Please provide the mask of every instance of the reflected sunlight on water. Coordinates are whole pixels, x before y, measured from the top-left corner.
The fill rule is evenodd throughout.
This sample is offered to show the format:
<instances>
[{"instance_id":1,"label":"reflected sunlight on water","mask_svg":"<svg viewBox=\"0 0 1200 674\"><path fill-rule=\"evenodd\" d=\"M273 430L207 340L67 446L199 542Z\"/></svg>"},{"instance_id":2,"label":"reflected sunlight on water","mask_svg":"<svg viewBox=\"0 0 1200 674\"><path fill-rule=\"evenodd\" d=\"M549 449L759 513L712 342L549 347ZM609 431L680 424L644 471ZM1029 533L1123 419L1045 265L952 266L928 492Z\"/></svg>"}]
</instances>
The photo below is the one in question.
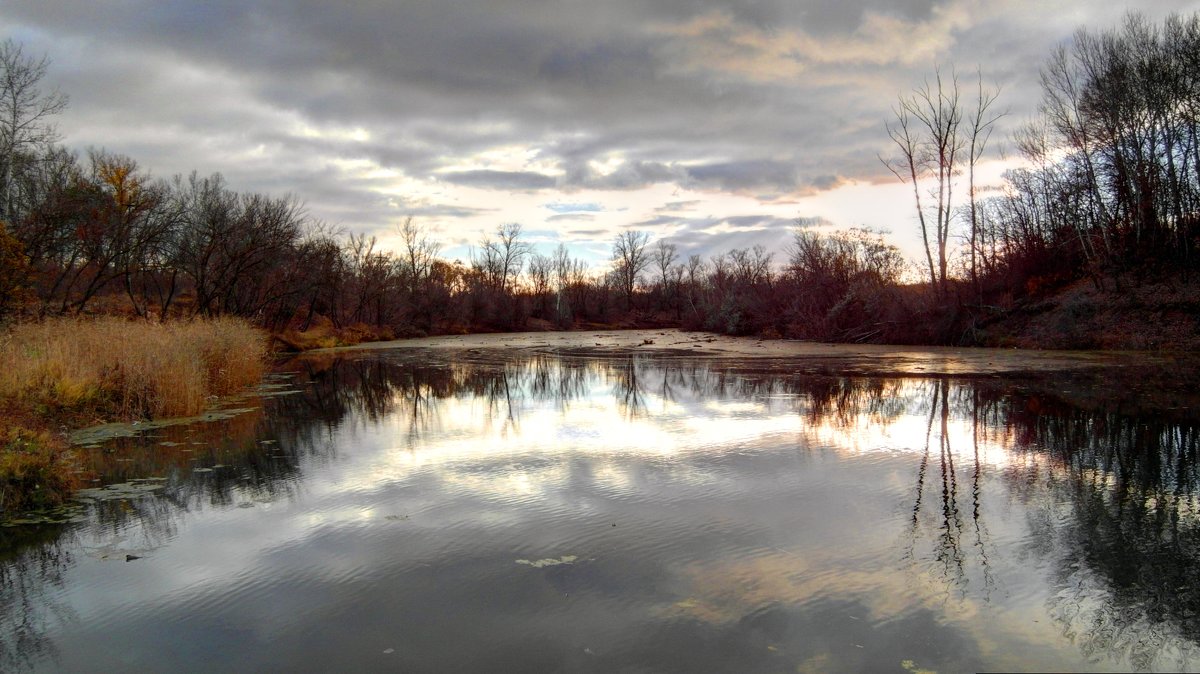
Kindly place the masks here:
<instances>
[{"instance_id":1,"label":"reflected sunlight on water","mask_svg":"<svg viewBox=\"0 0 1200 674\"><path fill-rule=\"evenodd\" d=\"M1197 557L1197 424L1084 405L1007 380L849 378L791 374L783 362L760 368L713 361L635 357L594 360L522 355L467 358L364 353L297 360L287 366L292 394L267 397L249 411L210 423L162 428L87 450L89 464L109 485L154 477L153 489L110 488L87 500L84 521L59 527L0 529L0 670L395 669L425 671L891 671L1188 669L1199 665L1200 595L1191 580Z\"/></svg>"}]
</instances>

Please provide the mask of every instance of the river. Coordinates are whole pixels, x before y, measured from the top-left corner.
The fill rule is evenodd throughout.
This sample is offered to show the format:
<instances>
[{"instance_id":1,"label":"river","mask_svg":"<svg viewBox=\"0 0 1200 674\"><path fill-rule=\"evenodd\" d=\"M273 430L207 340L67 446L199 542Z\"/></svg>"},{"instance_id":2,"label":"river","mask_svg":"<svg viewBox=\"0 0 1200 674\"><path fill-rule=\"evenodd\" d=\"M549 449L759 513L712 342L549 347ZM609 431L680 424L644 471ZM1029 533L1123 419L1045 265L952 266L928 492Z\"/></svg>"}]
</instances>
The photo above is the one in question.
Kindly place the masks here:
<instances>
[{"instance_id":1,"label":"river","mask_svg":"<svg viewBox=\"0 0 1200 674\"><path fill-rule=\"evenodd\" d=\"M1187 386L1170 387L1176 373L1139 374L1130 385L1156 389L1156 397L1101 393L1114 382L1085 368L1063 373L857 374L812 371L795 359L700 358L683 351L577 354L472 348L360 351L304 357L284 364L256 397L230 403L231 411L195 423L149 428L122 438L84 438L85 467L97 477L68 522L0 528L0 671L879 672L1194 670L1200 667L1200 525L1196 494L1200 412Z\"/></svg>"}]
</instances>

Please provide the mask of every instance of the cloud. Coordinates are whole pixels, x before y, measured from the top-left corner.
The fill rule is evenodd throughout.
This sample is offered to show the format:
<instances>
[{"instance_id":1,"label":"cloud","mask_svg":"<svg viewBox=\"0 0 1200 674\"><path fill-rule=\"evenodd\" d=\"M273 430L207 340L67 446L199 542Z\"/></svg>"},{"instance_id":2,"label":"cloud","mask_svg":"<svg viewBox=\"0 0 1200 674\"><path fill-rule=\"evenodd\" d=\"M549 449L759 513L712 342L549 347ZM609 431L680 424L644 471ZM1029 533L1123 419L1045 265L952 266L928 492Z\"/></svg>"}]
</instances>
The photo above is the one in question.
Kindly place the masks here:
<instances>
[{"instance_id":1,"label":"cloud","mask_svg":"<svg viewBox=\"0 0 1200 674\"><path fill-rule=\"evenodd\" d=\"M596 215L589 213L563 213L547 217L544 221L549 222L582 221L592 221L596 219Z\"/></svg>"},{"instance_id":2,"label":"cloud","mask_svg":"<svg viewBox=\"0 0 1200 674\"><path fill-rule=\"evenodd\" d=\"M760 189L764 188L788 191L795 188L799 182L796 167L790 162L768 160L753 159L749 160L716 163L687 168L687 177L702 188L713 188L735 192L751 189Z\"/></svg>"},{"instance_id":3,"label":"cloud","mask_svg":"<svg viewBox=\"0 0 1200 674\"><path fill-rule=\"evenodd\" d=\"M998 140L1035 110L1039 97L1038 64L1081 23L1112 25L1129 6L1156 19L1171 11L1195 11L1188 0L1135 0L1119 5L1073 0L1049 4L1027 0L856 0L834 3L805 0L730 0L723 2L613 0L550 10L536 0L408 0L403 3L235 0L198 3L179 0L6 0L0 7L0 30L52 59L47 84L71 95L71 106L59 123L68 144L79 151L94 145L131 155L156 175L223 172L236 189L297 193L315 216L360 232L384 231L407 213L445 220L449 235L473 239L489 222L530 219L545 203L578 207L596 191L642 196L629 220L650 221L652 215L732 212L747 196L766 206L817 198L849 183L894 183L876 157L891 152L883 125L897 96L920 83L938 62L970 74L981 63L985 74L1004 85L1002 103L1013 110L994 135ZM702 235L676 221L654 227L685 227L697 237L748 236L754 229ZM489 208L473 207L483 194Z\"/></svg>"},{"instance_id":4,"label":"cloud","mask_svg":"<svg viewBox=\"0 0 1200 674\"><path fill-rule=\"evenodd\" d=\"M433 204L408 207L404 207L400 209L406 216L438 218L465 219L496 212L497 209L465 207L456 205L442 204Z\"/></svg>"},{"instance_id":5,"label":"cloud","mask_svg":"<svg viewBox=\"0 0 1200 674\"><path fill-rule=\"evenodd\" d=\"M579 212L600 212L604 210L602 205L594 202L582 203L573 203L556 202L545 204L544 207L559 214Z\"/></svg>"},{"instance_id":6,"label":"cloud","mask_svg":"<svg viewBox=\"0 0 1200 674\"><path fill-rule=\"evenodd\" d=\"M702 202L698 200L690 200L688 201L675 201L664 204L654 210L658 213L669 213L683 211L688 211L701 204Z\"/></svg>"},{"instance_id":7,"label":"cloud","mask_svg":"<svg viewBox=\"0 0 1200 674\"><path fill-rule=\"evenodd\" d=\"M488 189L511 190L536 190L554 187L556 183L556 179L550 176L534 172L486 170L472 170L468 171L447 172L437 174L438 179L458 185Z\"/></svg>"},{"instance_id":8,"label":"cloud","mask_svg":"<svg viewBox=\"0 0 1200 674\"><path fill-rule=\"evenodd\" d=\"M797 228L803 228L832 227L836 225L823 216L801 216L792 221Z\"/></svg>"},{"instance_id":9,"label":"cloud","mask_svg":"<svg viewBox=\"0 0 1200 674\"><path fill-rule=\"evenodd\" d=\"M633 226L638 229L663 232L663 238L677 245L681 253L686 255L697 254L704 258L722 254L734 248L752 248L759 244L770 250L783 250L789 241L796 226L796 220L767 215L748 214L720 217L692 217L661 215L637 223Z\"/></svg>"}]
</instances>

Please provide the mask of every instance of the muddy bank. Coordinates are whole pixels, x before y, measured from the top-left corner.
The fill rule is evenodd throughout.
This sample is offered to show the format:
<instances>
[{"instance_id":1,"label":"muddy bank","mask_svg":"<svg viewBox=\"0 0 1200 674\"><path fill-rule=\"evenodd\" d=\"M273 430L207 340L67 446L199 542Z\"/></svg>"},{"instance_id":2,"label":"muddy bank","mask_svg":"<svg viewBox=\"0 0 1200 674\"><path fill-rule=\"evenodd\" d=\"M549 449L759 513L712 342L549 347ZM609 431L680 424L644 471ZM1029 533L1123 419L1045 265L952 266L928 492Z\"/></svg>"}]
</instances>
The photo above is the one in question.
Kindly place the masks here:
<instances>
[{"instance_id":1,"label":"muddy bank","mask_svg":"<svg viewBox=\"0 0 1200 674\"><path fill-rule=\"evenodd\" d=\"M549 332L444 336L383 342L311 352L332 355L371 351L390 351L401 357L482 362L539 354L567 357L623 358L635 353L665 359L703 360L744 373L841 377L938 377L986 379L1007 390L1036 393L1049 403L1055 401L1086 409L1121 414L1150 413L1183 419L1200 409L1200 355L1184 352L1061 351L990 348L928 347L836 344L732 337L673 329L645 329L566 332Z\"/></svg>"},{"instance_id":2,"label":"muddy bank","mask_svg":"<svg viewBox=\"0 0 1200 674\"><path fill-rule=\"evenodd\" d=\"M1190 354L1123 352L1021 350L1010 349L831 344L791 340L765 340L668 329L546 332L444 336L379 342L323 351L327 353L388 349L424 349L473 351L516 350L571 356L601 357L637 353L667 357L716 358L747 361L786 360L796 371L887 376L982 376L1000 374L1056 372L1114 368L1195 369L1200 359Z\"/></svg>"}]
</instances>

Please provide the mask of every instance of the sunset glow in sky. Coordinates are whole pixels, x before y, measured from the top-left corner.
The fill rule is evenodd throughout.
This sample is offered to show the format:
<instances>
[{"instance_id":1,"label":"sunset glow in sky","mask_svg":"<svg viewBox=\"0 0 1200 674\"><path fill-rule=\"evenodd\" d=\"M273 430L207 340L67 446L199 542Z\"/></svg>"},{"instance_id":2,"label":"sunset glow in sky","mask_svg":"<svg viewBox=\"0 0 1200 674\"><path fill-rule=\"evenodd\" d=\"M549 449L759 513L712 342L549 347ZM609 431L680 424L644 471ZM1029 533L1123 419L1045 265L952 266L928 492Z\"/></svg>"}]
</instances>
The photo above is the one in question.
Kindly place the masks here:
<instances>
[{"instance_id":1,"label":"sunset glow in sky","mask_svg":"<svg viewBox=\"0 0 1200 674\"><path fill-rule=\"evenodd\" d=\"M999 103L1011 113L1001 121L993 149L1002 151L1010 131L1037 111L1039 69L1052 48L1070 39L1076 28L1108 29L1129 9L1158 20L1170 12L1196 12L1200 2L1175 0L1041 2L1032 0L860 0L612 1L540 0L271 1L267 0L7 0L0 7L0 34L53 61L46 82L70 95L70 107L58 122L66 144L81 151L94 146L131 156L155 175L221 172L235 189L296 194L314 217L349 232L377 234L386 246L396 225L410 215L443 243L443 256L465 258L470 245L501 223L518 222L543 253L562 242L594 265L607 258L614 235L629 227L672 240L685 255L763 244L781 257L797 219L818 227L868 226L887 230L910 258L918 253L910 188L898 183L877 158L893 154L883 126L898 95L909 92L939 65L971 81L977 68L1003 91ZM994 153L985 174L995 185L1006 161Z\"/></svg>"}]
</instances>

